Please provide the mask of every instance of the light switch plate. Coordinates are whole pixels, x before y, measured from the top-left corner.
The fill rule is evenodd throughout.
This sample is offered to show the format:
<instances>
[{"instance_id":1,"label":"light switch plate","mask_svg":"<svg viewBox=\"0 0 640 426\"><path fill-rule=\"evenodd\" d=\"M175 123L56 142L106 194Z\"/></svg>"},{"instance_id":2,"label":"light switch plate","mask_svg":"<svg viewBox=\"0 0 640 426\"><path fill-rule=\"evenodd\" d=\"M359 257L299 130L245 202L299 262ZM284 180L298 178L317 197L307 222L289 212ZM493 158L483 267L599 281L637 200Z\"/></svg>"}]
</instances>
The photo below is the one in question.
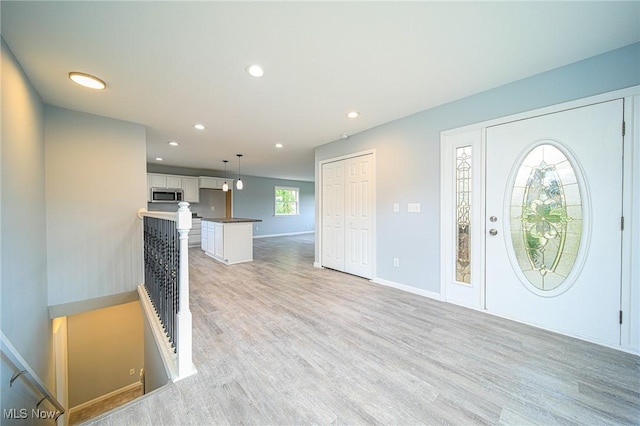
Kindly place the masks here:
<instances>
[{"instance_id":1,"label":"light switch plate","mask_svg":"<svg viewBox=\"0 0 640 426\"><path fill-rule=\"evenodd\" d=\"M411 212L418 213L421 211L420 207L420 203L408 203L408 207L407 208L408 212Z\"/></svg>"},{"instance_id":2,"label":"light switch plate","mask_svg":"<svg viewBox=\"0 0 640 426\"><path fill-rule=\"evenodd\" d=\"M393 211L395 212L399 212L399 203L394 203L393 206Z\"/></svg>"}]
</instances>

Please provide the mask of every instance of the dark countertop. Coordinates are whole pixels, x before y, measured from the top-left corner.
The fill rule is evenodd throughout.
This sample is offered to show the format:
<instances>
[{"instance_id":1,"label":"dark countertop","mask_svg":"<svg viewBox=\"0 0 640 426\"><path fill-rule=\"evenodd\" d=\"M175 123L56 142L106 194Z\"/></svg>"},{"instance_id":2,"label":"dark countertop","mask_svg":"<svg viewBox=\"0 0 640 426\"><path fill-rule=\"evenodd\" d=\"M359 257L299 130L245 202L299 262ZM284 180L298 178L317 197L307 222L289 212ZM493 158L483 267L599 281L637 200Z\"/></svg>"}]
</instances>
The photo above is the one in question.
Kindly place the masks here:
<instances>
[{"instance_id":1,"label":"dark countertop","mask_svg":"<svg viewBox=\"0 0 640 426\"><path fill-rule=\"evenodd\" d=\"M254 222L262 222L262 220L260 219L238 218L202 218L203 221L206 221L222 223L233 223Z\"/></svg>"}]
</instances>

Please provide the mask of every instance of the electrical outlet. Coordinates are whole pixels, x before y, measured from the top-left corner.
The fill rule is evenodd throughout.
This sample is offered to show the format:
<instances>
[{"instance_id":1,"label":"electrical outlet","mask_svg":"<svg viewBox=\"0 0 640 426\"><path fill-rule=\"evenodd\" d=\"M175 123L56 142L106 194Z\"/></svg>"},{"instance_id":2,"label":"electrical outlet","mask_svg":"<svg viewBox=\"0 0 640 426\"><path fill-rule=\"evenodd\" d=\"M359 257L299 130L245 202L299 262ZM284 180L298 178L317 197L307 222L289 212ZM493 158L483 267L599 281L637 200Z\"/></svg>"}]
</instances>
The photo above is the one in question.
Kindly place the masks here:
<instances>
[{"instance_id":1,"label":"electrical outlet","mask_svg":"<svg viewBox=\"0 0 640 426\"><path fill-rule=\"evenodd\" d=\"M135 373L135 369L133 368L132 367L129 371L130 376L133 376Z\"/></svg>"},{"instance_id":2,"label":"electrical outlet","mask_svg":"<svg viewBox=\"0 0 640 426\"><path fill-rule=\"evenodd\" d=\"M393 261L393 266L395 267L399 267L399 258L394 258Z\"/></svg>"}]
</instances>

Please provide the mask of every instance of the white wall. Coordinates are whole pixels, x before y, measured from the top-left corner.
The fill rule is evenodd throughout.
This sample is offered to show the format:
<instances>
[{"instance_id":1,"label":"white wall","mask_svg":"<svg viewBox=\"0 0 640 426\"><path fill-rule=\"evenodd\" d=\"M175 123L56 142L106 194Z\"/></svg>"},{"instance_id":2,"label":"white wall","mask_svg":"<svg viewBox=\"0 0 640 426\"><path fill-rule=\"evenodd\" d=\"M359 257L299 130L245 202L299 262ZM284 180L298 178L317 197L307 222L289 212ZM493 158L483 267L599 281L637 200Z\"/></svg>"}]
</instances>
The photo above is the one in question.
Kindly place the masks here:
<instances>
[{"instance_id":1,"label":"white wall","mask_svg":"<svg viewBox=\"0 0 640 426\"><path fill-rule=\"evenodd\" d=\"M145 128L141 125L63 109L51 106L45 106L46 220L48 283L48 304L54 305L132 291L142 282L142 226L136 215L138 209L146 206L146 165Z\"/></svg>"},{"instance_id":2,"label":"white wall","mask_svg":"<svg viewBox=\"0 0 640 426\"><path fill-rule=\"evenodd\" d=\"M3 39L1 45L2 70L1 75L1 107L2 113L0 161L1 249L1 329L44 383L53 391L53 367L51 353L51 324L48 317L47 306L45 207L44 143L43 106L41 100ZM31 409L41 396L30 393L22 386L24 379L19 379L11 389L7 380L14 372L3 358L1 364L2 374L1 393L2 409ZM11 421L3 418L2 424L25 424L24 420ZM36 420L30 420L32 424L37 424Z\"/></svg>"}]
</instances>

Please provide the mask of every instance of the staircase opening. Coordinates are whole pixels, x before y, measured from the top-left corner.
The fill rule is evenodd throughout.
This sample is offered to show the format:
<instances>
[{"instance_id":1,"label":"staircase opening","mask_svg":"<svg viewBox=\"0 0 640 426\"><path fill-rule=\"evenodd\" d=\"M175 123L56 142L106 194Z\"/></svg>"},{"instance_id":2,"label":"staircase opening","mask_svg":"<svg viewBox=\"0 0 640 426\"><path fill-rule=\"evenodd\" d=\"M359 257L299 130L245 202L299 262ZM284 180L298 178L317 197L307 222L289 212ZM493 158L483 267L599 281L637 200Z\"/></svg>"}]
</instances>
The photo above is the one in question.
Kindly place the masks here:
<instances>
[{"instance_id":1,"label":"staircase opening","mask_svg":"<svg viewBox=\"0 0 640 426\"><path fill-rule=\"evenodd\" d=\"M144 323L139 301L134 301L58 318L54 319L53 326L58 394L66 394L66 404L69 408L68 421L70 425L78 424L144 395L145 391L145 374L144 370L145 352Z\"/></svg>"}]
</instances>

